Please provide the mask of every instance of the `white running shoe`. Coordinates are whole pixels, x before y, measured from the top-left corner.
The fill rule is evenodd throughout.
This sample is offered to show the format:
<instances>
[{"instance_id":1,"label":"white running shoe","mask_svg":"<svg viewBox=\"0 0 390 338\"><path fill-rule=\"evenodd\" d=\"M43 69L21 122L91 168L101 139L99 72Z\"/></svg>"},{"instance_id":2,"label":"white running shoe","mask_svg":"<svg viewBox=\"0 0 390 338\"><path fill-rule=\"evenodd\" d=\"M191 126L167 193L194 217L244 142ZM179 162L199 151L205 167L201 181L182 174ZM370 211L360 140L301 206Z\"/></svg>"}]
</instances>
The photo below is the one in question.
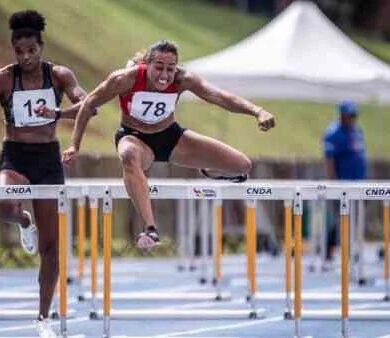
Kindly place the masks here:
<instances>
[{"instance_id":1,"label":"white running shoe","mask_svg":"<svg viewBox=\"0 0 390 338\"><path fill-rule=\"evenodd\" d=\"M49 319L46 318L42 320L36 320L35 323L36 328L40 338L58 338L58 337L51 327Z\"/></svg>"},{"instance_id":2,"label":"white running shoe","mask_svg":"<svg viewBox=\"0 0 390 338\"><path fill-rule=\"evenodd\" d=\"M34 255L36 254L38 250L38 246L37 227L32 223L32 219L31 214L27 211L23 211L24 214L29 218L30 222L29 226L24 228L20 225L22 224L18 224L20 232L20 238L21 244L25 252L30 255Z\"/></svg>"}]
</instances>

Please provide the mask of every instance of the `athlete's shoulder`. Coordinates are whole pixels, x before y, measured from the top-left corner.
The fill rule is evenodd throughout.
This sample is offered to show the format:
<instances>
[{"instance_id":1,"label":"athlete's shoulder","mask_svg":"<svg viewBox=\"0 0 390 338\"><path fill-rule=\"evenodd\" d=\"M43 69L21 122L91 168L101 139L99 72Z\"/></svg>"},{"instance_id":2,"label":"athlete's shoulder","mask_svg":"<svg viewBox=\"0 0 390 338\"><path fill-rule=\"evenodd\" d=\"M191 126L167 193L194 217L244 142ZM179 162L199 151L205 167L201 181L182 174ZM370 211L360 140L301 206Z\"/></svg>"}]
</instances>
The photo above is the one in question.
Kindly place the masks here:
<instances>
[{"instance_id":1,"label":"athlete's shoulder","mask_svg":"<svg viewBox=\"0 0 390 338\"><path fill-rule=\"evenodd\" d=\"M73 71L68 67L67 66L50 63L48 61L49 66L50 66L53 78L59 82L60 84L65 85L68 83L73 82L75 81L76 77Z\"/></svg>"},{"instance_id":2,"label":"athlete's shoulder","mask_svg":"<svg viewBox=\"0 0 390 338\"><path fill-rule=\"evenodd\" d=\"M135 82L137 70L132 67L130 68L123 68L112 71L104 81L103 84L107 91L121 95L125 94L131 88L132 88Z\"/></svg>"},{"instance_id":3,"label":"athlete's shoulder","mask_svg":"<svg viewBox=\"0 0 390 338\"><path fill-rule=\"evenodd\" d=\"M185 90L192 87L192 85L197 83L202 80L201 79L198 75L190 71L188 71L184 68L183 67L179 67L177 68L177 72L175 75L175 83L183 90Z\"/></svg>"},{"instance_id":4,"label":"athlete's shoulder","mask_svg":"<svg viewBox=\"0 0 390 338\"><path fill-rule=\"evenodd\" d=\"M10 64L0 68L0 91L3 91L4 88L8 88L13 78L13 64Z\"/></svg>"},{"instance_id":5,"label":"athlete's shoulder","mask_svg":"<svg viewBox=\"0 0 390 338\"><path fill-rule=\"evenodd\" d=\"M12 71L14 66L13 64L10 64L0 68L0 76L3 78L8 77L12 77L13 73Z\"/></svg>"},{"instance_id":6,"label":"athlete's shoulder","mask_svg":"<svg viewBox=\"0 0 390 338\"><path fill-rule=\"evenodd\" d=\"M108 77L106 81L113 82L134 82L136 78L137 74L138 71L136 66L133 66L133 67L117 69L111 72Z\"/></svg>"}]
</instances>

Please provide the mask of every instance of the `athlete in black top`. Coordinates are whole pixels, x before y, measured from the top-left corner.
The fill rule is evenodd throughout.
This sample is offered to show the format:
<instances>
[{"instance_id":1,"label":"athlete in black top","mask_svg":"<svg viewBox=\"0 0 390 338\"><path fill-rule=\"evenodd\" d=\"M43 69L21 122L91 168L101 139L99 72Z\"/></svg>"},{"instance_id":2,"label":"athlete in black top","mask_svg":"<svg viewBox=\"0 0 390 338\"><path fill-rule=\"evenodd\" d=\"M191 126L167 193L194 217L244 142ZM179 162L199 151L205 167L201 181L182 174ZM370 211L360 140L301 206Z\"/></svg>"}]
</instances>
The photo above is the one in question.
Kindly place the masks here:
<instances>
[{"instance_id":1,"label":"athlete in black top","mask_svg":"<svg viewBox=\"0 0 390 338\"><path fill-rule=\"evenodd\" d=\"M78 102L84 98L86 93L79 85L72 71L66 67L52 64L44 61L43 56L44 45L41 34L45 25L45 18L36 11L22 11L13 14L9 20L9 26L12 32L11 40L17 62L0 69L0 101L5 114L5 129L0 169L0 185L41 184L64 184L64 178L59 146L56 134L56 125L59 118L67 118L74 119L78 110ZM58 275L58 231L57 200L33 200L33 208L38 231L39 246L36 242L36 229L28 212L23 210L20 202L15 200L0 201L0 218L20 224L23 248L32 255L38 250L41 258L39 275L40 293L40 302L37 326L38 330L52 330L44 326L47 318ZM75 106L61 111L59 107L63 92ZM45 333L41 333L51 337L52 333Z\"/></svg>"}]
</instances>

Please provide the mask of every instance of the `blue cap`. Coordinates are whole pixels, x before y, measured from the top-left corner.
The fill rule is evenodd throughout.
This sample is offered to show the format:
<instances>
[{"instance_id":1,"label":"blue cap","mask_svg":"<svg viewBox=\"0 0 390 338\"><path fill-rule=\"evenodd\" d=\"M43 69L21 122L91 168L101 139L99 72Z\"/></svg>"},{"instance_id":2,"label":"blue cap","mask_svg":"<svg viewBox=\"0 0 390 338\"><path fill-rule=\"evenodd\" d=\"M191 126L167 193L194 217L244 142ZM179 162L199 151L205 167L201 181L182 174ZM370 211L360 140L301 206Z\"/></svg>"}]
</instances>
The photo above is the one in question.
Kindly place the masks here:
<instances>
[{"instance_id":1,"label":"blue cap","mask_svg":"<svg viewBox=\"0 0 390 338\"><path fill-rule=\"evenodd\" d=\"M353 116L358 114L358 108L356 104L352 101L347 101L341 101L338 105L338 107L337 107L340 114L344 114L346 115Z\"/></svg>"}]
</instances>

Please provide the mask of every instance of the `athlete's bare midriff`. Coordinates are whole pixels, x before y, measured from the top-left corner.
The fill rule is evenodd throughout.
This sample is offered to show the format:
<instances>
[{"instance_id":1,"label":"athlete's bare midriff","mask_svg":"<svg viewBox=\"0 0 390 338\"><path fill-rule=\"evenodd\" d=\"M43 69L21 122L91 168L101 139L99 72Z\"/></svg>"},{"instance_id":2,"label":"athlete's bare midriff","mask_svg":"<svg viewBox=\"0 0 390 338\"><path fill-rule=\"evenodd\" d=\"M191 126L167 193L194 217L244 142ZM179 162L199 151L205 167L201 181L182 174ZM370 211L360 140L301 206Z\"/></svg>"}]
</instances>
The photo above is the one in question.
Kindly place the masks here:
<instances>
[{"instance_id":1,"label":"athlete's bare midriff","mask_svg":"<svg viewBox=\"0 0 390 338\"><path fill-rule=\"evenodd\" d=\"M122 115L121 124L121 125L138 130L143 133L147 133L150 134L162 131L169 127L171 124L175 122L174 114L171 114L170 116L163 120L155 124L147 124L138 120L135 118L129 115Z\"/></svg>"},{"instance_id":2,"label":"athlete's bare midriff","mask_svg":"<svg viewBox=\"0 0 390 338\"><path fill-rule=\"evenodd\" d=\"M47 125L42 126L26 127L21 127L5 126L4 141L10 141L26 143L47 143L57 141L56 132L56 123L52 123Z\"/></svg>"}]
</instances>

